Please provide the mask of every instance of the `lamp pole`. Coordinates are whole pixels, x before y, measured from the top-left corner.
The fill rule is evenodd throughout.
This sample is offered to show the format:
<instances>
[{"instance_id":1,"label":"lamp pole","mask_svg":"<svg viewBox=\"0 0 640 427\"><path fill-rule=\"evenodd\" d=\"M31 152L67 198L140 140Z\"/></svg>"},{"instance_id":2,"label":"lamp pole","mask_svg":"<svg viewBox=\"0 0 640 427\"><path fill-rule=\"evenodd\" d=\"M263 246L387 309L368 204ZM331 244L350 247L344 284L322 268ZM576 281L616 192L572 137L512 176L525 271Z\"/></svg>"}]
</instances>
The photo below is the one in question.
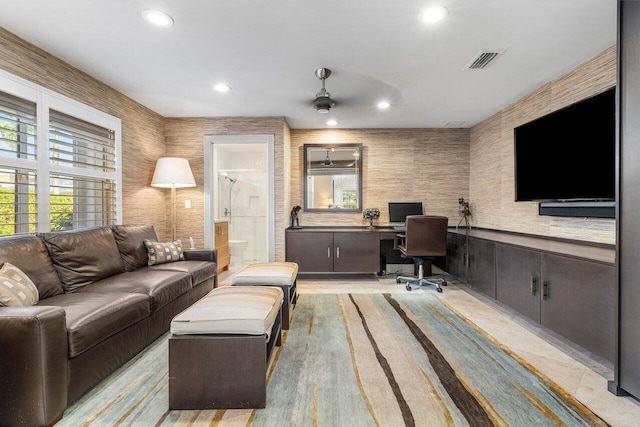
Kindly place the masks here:
<instances>
[{"instance_id":1,"label":"lamp pole","mask_svg":"<svg viewBox=\"0 0 640 427\"><path fill-rule=\"evenodd\" d=\"M171 212L171 240L172 242L176 240L176 188L175 183L171 183L171 205L172 203Z\"/></svg>"}]
</instances>

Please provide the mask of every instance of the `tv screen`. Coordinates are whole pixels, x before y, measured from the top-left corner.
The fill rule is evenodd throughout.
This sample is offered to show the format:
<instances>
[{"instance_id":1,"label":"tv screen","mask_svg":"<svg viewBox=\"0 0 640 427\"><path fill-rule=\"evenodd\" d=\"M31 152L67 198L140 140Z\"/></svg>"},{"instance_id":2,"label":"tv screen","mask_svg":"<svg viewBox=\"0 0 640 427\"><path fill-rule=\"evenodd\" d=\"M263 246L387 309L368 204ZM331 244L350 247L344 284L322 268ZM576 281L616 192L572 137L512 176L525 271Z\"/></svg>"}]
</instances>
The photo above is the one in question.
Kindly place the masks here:
<instances>
[{"instance_id":1,"label":"tv screen","mask_svg":"<svg viewBox=\"0 0 640 427\"><path fill-rule=\"evenodd\" d=\"M515 147L515 165L516 201L565 200L615 200L615 89L611 89L523 125L514 129Z\"/></svg>"},{"instance_id":2,"label":"tv screen","mask_svg":"<svg viewBox=\"0 0 640 427\"><path fill-rule=\"evenodd\" d=\"M405 222L406 216L411 215L423 215L422 202L405 202L401 203L395 202L389 202L389 222Z\"/></svg>"}]
</instances>

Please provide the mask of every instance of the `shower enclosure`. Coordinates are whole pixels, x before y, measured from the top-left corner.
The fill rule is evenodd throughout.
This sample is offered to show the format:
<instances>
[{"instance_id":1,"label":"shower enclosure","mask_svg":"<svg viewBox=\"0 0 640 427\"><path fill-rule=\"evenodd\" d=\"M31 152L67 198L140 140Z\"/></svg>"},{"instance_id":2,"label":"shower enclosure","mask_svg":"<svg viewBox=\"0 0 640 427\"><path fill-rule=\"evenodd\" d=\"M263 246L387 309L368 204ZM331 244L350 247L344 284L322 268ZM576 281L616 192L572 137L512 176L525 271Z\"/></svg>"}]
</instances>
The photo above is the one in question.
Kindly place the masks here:
<instances>
[{"instance_id":1,"label":"shower enclosure","mask_svg":"<svg viewBox=\"0 0 640 427\"><path fill-rule=\"evenodd\" d=\"M269 261L270 256L268 244L270 240L268 236L270 229L268 220L270 203L268 168L268 144L240 142L234 143L220 143L214 142L212 151L213 173L213 215L215 220L228 220L230 249L234 243L244 247L246 241L246 247L242 255L244 263Z\"/></svg>"}]
</instances>

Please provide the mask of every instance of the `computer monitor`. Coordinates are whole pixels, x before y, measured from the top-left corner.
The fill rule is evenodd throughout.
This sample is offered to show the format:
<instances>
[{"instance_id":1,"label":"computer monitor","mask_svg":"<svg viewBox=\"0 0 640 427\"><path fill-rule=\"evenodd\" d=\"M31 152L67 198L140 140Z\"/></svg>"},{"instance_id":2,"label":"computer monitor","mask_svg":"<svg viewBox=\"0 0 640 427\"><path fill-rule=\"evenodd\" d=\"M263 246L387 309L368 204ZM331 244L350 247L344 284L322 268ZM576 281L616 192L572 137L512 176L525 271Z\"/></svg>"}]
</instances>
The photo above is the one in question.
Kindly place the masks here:
<instances>
[{"instance_id":1,"label":"computer monitor","mask_svg":"<svg viewBox=\"0 0 640 427\"><path fill-rule=\"evenodd\" d=\"M406 216L411 215L422 215L423 211L422 202L388 202L389 212L389 221L392 223L404 223L406 220Z\"/></svg>"}]
</instances>

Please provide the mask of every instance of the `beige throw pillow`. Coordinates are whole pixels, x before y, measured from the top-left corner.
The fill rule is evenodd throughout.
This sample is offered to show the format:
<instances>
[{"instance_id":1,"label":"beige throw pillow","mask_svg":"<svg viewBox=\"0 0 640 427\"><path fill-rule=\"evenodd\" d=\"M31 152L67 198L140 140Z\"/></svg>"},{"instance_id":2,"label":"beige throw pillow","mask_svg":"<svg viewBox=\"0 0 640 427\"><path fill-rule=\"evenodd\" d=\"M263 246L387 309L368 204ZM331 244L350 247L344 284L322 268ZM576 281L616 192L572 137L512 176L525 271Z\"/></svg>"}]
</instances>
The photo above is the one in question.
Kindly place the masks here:
<instances>
[{"instance_id":1,"label":"beige throw pillow","mask_svg":"<svg viewBox=\"0 0 640 427\"><path fill-rule=\"evenodd\" d=\"M148 265L150 266L165 263L183 260L185 259L184 257L181 240L177 240L174 242L153 242L145 238L144 242L148 252Z\"/></svg>"},{"instance_id":2,"label":"beige throw pillow","mask_svg":"<svg viewBox=\"0 0 640 427\"><path fill-rule=\"evenodd\" d=\"M39 293L36 287L26 274L17 267L9 263L5 263L0 270L0 306L31 306L37 303L39 299Z\"/></svg>"}]
</instances>

